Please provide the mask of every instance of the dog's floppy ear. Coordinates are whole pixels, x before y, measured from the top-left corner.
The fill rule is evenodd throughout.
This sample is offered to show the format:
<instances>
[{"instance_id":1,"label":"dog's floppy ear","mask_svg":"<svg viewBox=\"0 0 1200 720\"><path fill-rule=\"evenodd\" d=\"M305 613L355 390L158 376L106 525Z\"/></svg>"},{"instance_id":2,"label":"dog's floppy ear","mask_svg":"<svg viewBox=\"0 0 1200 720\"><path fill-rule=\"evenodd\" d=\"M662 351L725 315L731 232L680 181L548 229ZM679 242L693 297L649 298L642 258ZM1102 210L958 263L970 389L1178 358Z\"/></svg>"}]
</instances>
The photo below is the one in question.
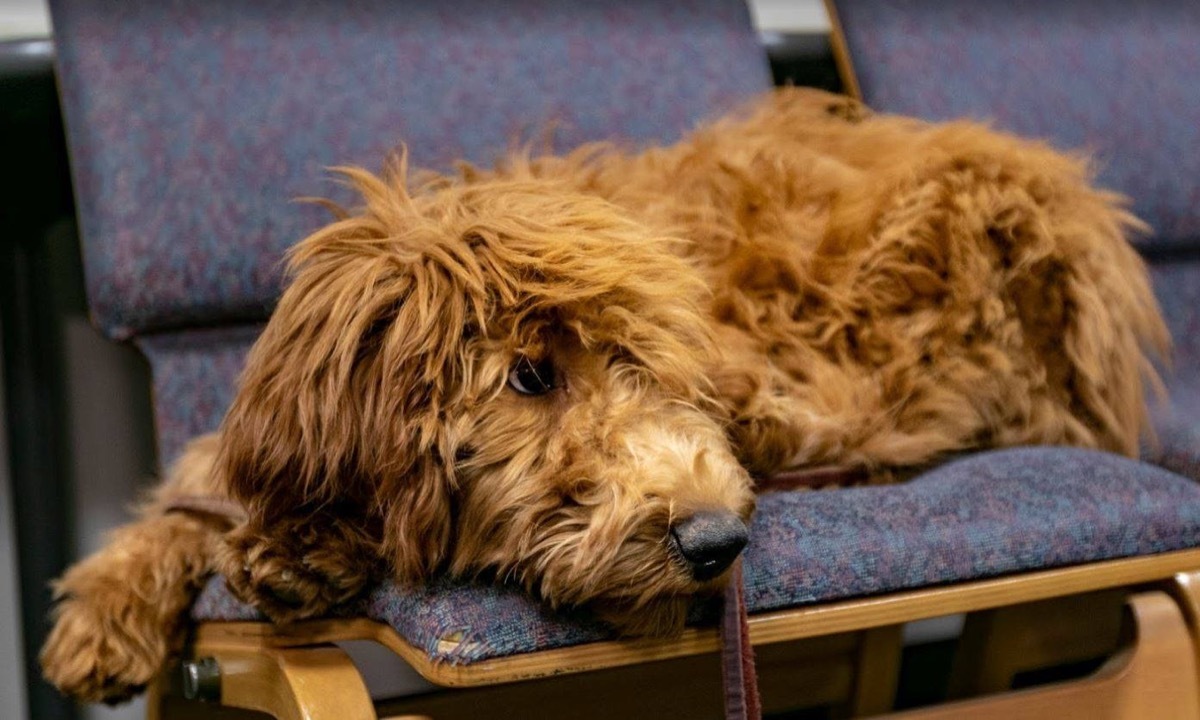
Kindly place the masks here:
<instances>
[{"instance_id":1,"label":"dog's floppy ear","mask_svg":"<svg viewBox=\"0 0 1200 720\"><path fill-rule=\"evenodd\" d=\"M420 219L403 187L402 168L381 180L363 171L344 170L366 201L364 212L337 221L299 244L291 256L292 279L264 332L249 355L238 392L222 427L219 469L230 493L245 505L252 521L269 534L272 524L291 525L298 514L331 513L341 521L374 527L385 558L400 580L418 581L441 563L450 543L450 479L440 412L459 365L457 359L471 307L460 262L444 256L451 251L420 240Z\"/></svg>"}]
</instances>

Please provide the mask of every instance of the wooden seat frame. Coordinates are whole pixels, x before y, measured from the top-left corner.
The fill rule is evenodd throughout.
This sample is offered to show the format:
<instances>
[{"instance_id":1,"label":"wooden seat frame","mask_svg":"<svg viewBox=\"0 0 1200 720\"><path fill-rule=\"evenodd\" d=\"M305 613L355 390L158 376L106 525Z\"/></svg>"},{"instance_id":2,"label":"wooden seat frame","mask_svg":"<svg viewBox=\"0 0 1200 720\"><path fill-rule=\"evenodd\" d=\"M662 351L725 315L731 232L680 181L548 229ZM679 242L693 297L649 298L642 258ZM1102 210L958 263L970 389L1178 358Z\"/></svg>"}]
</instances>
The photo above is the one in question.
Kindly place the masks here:
<instances>
[{"instance_id":1,"label":"wooden seat frame","mask_svg":"<svg viewBox=\"0 0 1200 720\"><path fill-rule=\"evenodd\" d=\"M750 619L750 637L760 653L771 646L830 636L855 636L856 677L847 688L845 715L865 715L888 711L894 698L900 647L899 627L908 622L959 613L978 613L1106 590L1129 591L1155 590L1148 600L1137 594L1129 601L1137 632L1137 645L1119 655L1096 677L1060 688L1005 695L1003 700L967 700L960 709L986 717L1017 717L987 713L992 703L1010 713L1021 710L1020 700L1046 704L1048 716L1063 714L1057 708L1066 698L1078 703L1083 696L1106 700L1087 717L1136 717L1113 698L1124 698L1146 682L1147 673L1162 672L1168 697L1197 699L1196 657L1200 646L1200 550L1186 550L840 601L759 614ZM279 718L333 718L347 720L379 717L365 685L349 656L332 643L353 640L373 640L401 657L428 681L445 688L469 688L510 684L716 653L720 641L714 629L687 629L681 637L664 640L616 640L500 658L467 665L433 663L424 652L404 641L392 627L366 619L312 621L285 628L257 622L204 623L197 627L188 656L215 658L221 670L220 705L268 713ZM151 693L149 718L176 717L168 707L178 707L178 684L166 676ZM1178 705L1178 714L1156 712L1155 717L1200 717L1194 702ZM1003 638L977 649L989 657L1002 657ZM931 711L913 717L972 717ZM974 676L995 671L976 667ZM1187 688L1175 687L1185 677ZM946 705L946 713L961 704Z\"/></svg>"}]
</instances>

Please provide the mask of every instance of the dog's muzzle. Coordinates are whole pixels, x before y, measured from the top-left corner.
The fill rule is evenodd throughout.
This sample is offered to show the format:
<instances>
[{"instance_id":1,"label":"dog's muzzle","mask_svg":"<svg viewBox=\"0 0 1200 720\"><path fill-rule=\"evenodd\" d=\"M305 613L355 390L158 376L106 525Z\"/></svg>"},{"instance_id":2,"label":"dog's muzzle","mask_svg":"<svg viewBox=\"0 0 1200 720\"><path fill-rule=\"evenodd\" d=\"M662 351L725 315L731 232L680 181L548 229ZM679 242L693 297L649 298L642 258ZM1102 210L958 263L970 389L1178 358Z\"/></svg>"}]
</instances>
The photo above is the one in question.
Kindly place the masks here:
<instances>
[{"instance_id":1,"label":"dog's muzzle","mask_svg":"<svg viewBox=\"0 0 1200 720\"><path fill-rule=\"evenodd\" d=\"M730 566L748 542L748 530L742 520L734 513L722 511L702 511L677 522L671 529L671 540L680 557L688 566L694 579L698 581L710 580L718 576Z\"/></svg>"}]
</instances>

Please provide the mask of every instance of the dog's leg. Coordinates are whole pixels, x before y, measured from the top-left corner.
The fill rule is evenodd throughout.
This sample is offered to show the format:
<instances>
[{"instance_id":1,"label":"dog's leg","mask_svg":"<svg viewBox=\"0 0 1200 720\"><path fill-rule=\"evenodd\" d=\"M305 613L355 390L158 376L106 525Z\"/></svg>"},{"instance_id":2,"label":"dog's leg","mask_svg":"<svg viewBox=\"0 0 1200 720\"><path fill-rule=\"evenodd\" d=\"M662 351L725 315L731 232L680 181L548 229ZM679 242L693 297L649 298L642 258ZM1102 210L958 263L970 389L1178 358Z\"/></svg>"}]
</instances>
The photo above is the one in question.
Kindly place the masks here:
<instances>
[{"instance_id":1,"label":"dog's leg","mask_svg":"<svg viewBox=\"0 0 1200 720\"><path fill-rule=\"evenodd\" d=\"M755 351L758 343L741 329L726 325L718 327L724 362L710 373L728 417L727 433L739 461L756 476L768 476L787 468L836 462L854 462L856 438L863 433L861 407L871 401L855 399L860 389L849 381L849 376L800 345L793 347L793 355L802 354L804 358L790 357L789 364L804 366L819 377L810 382L802 383L791 377L765 353Z\"/></svg>"},{"instance_id":2,"label":"dog's leg","mask_svg":"<svg viewBox=\"0 0 1200 720\"><path fill-rule=\"evenodd\" d=\"M220 518L164 511L172 496L180 494L209 494L213 488L209 472L214 445L211 437L194 442L167 480L142 509L140 519L117 530L102 549L71 568L55 585L54 625L39 657L47 680L66 693L86 701L120 702L143 689L182 642L187 610L211 568L212 550L228 523Z\"/></svg>"},{"instance_id":3,"label":"dog's leg","mask_svg":"<svg viewBox=\"0 0 1200 720\"><path fill-rule=\"evenodd\" d=\"M729 416L727 431L731 444L740 463L756 476L768 476L786 467L792 458L800 452L803 430L796 421L796 413L790 411L788 399L777 387L770 369L764 362L759 368L724 368L714 376L720 396Z\"/></svg>"},{"instance_id":4,"label":"dog's leg","mask_svg":"<svg viewBox=\"0 0 1200 720\"><path fill-rule=\"evenodd\" d=\"M58 603L54 611L54 626L40 655L45 678L61 690L84 701L114 703L131 697L149 683L171 653L179 649L186 612L207 573L215 530L212 521L180 514L150 516L117 531L104 549L71 568L54 587Z\"/></svg>"}]
</instances>

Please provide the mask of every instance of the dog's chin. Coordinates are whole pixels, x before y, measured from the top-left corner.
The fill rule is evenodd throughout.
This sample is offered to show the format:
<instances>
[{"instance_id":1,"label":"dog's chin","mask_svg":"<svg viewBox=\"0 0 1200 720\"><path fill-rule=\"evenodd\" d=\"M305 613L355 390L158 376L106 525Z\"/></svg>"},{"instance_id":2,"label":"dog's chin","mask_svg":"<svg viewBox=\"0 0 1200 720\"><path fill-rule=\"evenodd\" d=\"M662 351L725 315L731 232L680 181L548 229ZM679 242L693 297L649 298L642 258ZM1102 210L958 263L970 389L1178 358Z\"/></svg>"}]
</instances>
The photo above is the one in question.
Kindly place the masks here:
<instances>
[{"instance_id":1,"label":"dog's chin","mask_svg":"<svg viewBox=\"0 0 1200 720\"><path fill-rule=\"evenodd\" d=\"M664 596L643 602L634 607L617 600L610 601L596 600L590 605L593 612L602 620L616 629L620 635L627 637L648 637L667 638L677 636L683 631L691 603L691 596Z\"/></svg>"},{"instance_id":2,"label":"dog's chin","mask_svg":"<svg viewBox=\"0 0 1200 720\"><path fill-rule=\"evenodd\" d=\"M677 636L683 631L692 606L697 599L711 598L722 593L730 579L729 571L716 578L698 583L691 581L680 583L678 588L650 598L643 596L633 600L622 598L597 598L588 603L588 607L601 619L613 627L624 637L641 637L668 638Z\"/></svg>"}]
</instances>

